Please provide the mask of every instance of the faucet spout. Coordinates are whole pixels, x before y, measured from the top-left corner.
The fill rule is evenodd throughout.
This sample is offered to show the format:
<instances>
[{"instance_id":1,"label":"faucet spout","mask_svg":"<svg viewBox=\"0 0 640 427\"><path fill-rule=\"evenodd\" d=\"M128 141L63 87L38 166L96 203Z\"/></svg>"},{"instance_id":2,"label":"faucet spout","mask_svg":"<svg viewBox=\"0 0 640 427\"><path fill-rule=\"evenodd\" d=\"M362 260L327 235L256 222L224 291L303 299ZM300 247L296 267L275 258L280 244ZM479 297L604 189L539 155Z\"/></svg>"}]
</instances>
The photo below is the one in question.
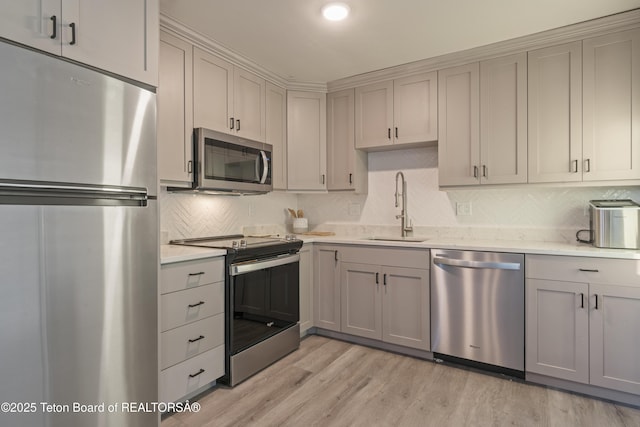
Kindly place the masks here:
<instances>
[{"instance_id":1,"label":"faucet spout","mask_svg":"<svg viewBox=\"0 0 640 427\"><path fill-rule=\"evenodd\" d=\"M407 184L403 172L399 171L396 175L395 180L396 187L395 196L395 207L398 207L399 203L399 196L402 195L401 202L402 200L401 214L396 216L397 219L401 219L401 233L402 237L406 237L408 232L412 232L413 228L410 222L407 211ZM399 194L398 188L399 178L401 178L402 190Z\"/></svg>"}]
</instances>

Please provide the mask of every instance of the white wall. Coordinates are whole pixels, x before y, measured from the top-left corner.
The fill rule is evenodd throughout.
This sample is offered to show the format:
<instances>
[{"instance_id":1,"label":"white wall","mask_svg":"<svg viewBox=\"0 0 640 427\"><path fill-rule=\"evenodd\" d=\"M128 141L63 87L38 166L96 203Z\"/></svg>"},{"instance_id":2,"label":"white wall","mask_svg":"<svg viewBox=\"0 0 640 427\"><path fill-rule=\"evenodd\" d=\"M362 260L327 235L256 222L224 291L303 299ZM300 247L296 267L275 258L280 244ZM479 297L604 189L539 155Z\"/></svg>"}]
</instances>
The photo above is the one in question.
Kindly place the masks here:
<instances>
[{"instance_id":1,"label":"white wall","mask_svg":"<svg viewBox=\"0 0 640 427\"><path fill-rule=\"evenodd\" d=\"M161 228L170 239L241 233L243 226L258 225L278 225L283 227L290 222L285 208L303 209L311 227L339 224L343 226L368 225L399 226L400 221L394 217L401 211L394 206L395 176L397 171L403 171L408 185L408 212L416 227L466 227L537 229L562 229L575 230L588 227L587 204L590 199L611 199L630 198L640 203L640 187L599 187L593 188L521 186L514 188L456 190L447 192L438 190L437 147L369 153L369 195L350 195L341 193L321 194L291 194L275 192L259 196L199 196L161 191ZM455 216L457 202L471 202L472 216Z\"/></svg>"}]
</instances>

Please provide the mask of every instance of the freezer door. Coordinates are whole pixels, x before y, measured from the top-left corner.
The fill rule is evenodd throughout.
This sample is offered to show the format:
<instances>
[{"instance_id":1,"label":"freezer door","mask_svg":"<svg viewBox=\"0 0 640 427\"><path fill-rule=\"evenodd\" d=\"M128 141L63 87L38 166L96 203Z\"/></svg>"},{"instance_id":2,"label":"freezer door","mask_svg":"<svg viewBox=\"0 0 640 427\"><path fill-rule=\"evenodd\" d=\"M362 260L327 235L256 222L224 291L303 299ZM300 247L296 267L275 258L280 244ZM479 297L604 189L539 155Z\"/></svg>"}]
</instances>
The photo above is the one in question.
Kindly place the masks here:
<instances>
[{"instance_id":1,"label":"freezer door","mask_svg":"<svg viewBox=\"0 0 640 427\"><path fill-rule=\"evenodd\" d=\"M150 195L157 195L156 172L156 146L155 137L156 101L154 93L131 84L50 56L6 43L0 42L0 92L2 96L0 106L0 179L93 184L146 188Z\"/></svg>"},{"instance_id":2,"label":"freezer door","mask_svg":"<svg viewBox=\"0 0 640 427\"><path fill-rule=\"evenodd\" d=\"M0 205L0 340L2 344L0 370L0 402L37 402L34 413L0 413L0 425L23 426L78 426L83 425L158 426L158 414L141 412L109 411L98 407L96 412L73 412L74 404L96 405L129 402L154 402L158 400L157 284L158 258L157 233L157 202L149 201L146 207L116 206L56 206ZM59 406L46 408L41 402ZM60 409L58 413L47 410Z\"/></svg>"}]
</instances>

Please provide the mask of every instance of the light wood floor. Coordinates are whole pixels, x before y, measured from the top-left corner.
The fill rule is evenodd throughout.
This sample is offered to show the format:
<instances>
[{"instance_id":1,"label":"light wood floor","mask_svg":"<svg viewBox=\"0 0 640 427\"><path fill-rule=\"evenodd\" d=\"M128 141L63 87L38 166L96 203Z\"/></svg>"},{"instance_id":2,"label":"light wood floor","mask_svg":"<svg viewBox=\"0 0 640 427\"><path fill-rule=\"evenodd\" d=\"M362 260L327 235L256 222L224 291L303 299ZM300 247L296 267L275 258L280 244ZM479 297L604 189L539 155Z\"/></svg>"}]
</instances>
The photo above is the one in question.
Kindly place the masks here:
<instances>
[{"instance_id":1,"label":"light wood floor","mask_svg":"<svg viewBox=\"0 0 640 427\"><path fill-rule=\"evenodd\" d=\"M197 413L182 413L169 416L162 421L162 427L239 426L505 426L633 426L640 427L640 410L567 393L416 359L317 336L309 336L302 341L300 349L234 388L220 387L198 399L203 408Z\"/></svg>"}]
</instances>

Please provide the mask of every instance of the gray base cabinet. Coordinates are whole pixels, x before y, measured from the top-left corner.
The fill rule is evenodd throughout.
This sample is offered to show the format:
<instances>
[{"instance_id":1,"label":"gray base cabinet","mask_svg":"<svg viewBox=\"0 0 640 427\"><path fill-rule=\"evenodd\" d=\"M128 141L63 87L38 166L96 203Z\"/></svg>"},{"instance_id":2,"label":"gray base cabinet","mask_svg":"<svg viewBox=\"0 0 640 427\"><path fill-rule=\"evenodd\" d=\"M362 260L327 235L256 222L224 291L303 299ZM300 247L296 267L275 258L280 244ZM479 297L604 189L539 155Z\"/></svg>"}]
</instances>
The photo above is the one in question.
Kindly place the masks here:
<instances>
[{"instance_id":1,"label":"gray base cabinet","mask_svg":"<svg viewBox=\"0 0 640 427\"><path fill-rule=\"evenodd\" d=\"M382 248L348 247L343 250L341 269L341 332L409 347L428 351L430 347L429 272L428 251Z\"/></svg>"},{"instance_id":2,"label":"gray base cabinet","mask_svg":"<svg viewBox=\"0 0 640 427\"><path fill-rule=\"evenodd\" d=\"M300 318L299 323L301 336L306 335L307 330L313 327L313 257L312 244L308 243L303 245L299 253L300 255L299 271L300 305Z\"/></svg>"},{"instance_id":3,"label":"gray base cabinet","mask_svg":"<svg viewBox=\"0 0 640 427\"><path fill-rule=\"evenodd\" d=\"M341 324L340 313L340 264L339 259L341 247L328 245L315 245L313 258L314 281L313 310L314 326L333 331L340 331Z\"/></svg>"},{"instance_id":4,"label":"gray base cabinet","mask_svg":"<svg viewBox=\"0 0 640 427\"><path fill-rule=\"evenodd\" d=\"M640 262L632 260L604 259L556 256L528 255L526 259L527 320L526 325L526 371L624 392L640 395L640 307Z\"/></svg>"}]
</instances>

